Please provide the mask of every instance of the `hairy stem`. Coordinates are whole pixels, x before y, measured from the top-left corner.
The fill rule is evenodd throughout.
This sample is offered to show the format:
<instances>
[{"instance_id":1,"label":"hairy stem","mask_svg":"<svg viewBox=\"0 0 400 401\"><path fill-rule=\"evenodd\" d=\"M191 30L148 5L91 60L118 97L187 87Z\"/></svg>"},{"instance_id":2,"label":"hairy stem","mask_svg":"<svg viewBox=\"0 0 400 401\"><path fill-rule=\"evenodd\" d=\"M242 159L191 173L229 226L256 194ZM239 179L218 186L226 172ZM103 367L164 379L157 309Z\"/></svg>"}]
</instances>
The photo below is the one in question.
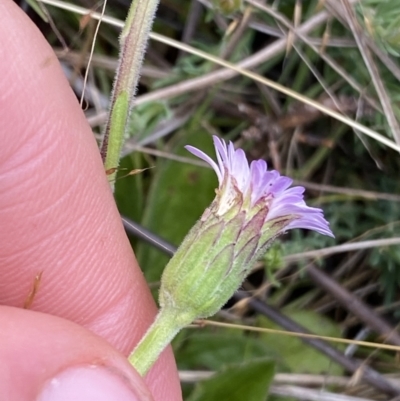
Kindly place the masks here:
<instances>
[{"instance_id":1,"label":"hairy stem","mask_svg":"<svg viewBox=\"0 0 400 401\"><path fill-rule=\"evenodd\" d=\"M110 111L106 125L103 142L101 148L101 154L106 171L111 172L108 177L110 182L114 182L117 167L119 166L119 159L125 136L140 74L140 70L142 63L145 50L152 24L159 0L133 0L123 29L120 38L120 50L119 63L116 75L111 101Z\"/></svg>"},{"instance_id":2,"label":"hairy stem","mask_svg":"<svg viewBox=\"0 0 400 401\"><path fill-rule=\"evenodd\" d=\"M129 357L129 361L142 377L149 371L149 370L162 352L180 330L193 321L194 316L181 311L177 311L172 308L165 307L160 310L155 320Z\"/></svg>"}]
</instances>

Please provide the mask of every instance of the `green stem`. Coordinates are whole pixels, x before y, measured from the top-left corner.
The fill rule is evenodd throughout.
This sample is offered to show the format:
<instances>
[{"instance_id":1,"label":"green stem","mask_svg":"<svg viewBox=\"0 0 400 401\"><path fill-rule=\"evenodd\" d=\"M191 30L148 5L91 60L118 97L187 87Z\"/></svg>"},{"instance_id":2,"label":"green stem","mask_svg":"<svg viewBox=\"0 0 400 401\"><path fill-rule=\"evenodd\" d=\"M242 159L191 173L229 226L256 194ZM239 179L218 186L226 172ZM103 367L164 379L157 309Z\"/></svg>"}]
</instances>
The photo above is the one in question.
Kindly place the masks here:
<instances>
[{"instance_id":1,"label":"green stem","mask_svg":"<svg viewBox=\"0 0 400 401\"><path fill-rule=\"evenodd\" d=\"M119 165L120 154L128 124L130 112L132 108L137 86L144 54L152 24L159 0L133 0L123 29L120 38L120 49L119 64L116 75L111 101L110 111L105 130L103 142L101 148L101 154L106 171L113 171L108 177L110 182L114 182L116 173L115 171Z\"/></svg>"},{"instance_id":2,"label":"green stem","mask_svg":"<svg viewBox=\"0 0 400 401\"><path fill-rule=\"evenodd\" d=\"M162 308L159 312L155 320L146 333L140 342L129 356L129 361L142 377L146 374L162 352L180 330L184 327L192 322L193 317L183 312L176 311L170 308Z\"/></svg>"}]
</instances>

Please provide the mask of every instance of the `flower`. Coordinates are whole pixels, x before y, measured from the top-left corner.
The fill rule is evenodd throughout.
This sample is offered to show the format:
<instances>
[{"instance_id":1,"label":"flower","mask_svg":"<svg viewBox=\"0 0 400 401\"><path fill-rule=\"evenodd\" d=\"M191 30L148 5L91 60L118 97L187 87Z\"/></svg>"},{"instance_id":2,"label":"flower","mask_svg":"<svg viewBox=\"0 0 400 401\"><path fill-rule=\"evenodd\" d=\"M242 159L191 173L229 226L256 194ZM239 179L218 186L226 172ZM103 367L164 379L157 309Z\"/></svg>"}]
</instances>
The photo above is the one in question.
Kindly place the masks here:
<instances>
[{"instance_id":1,"label":"flower","mask_svg":"<svg viewBox=\"0 0 400 401\"><path fill-rule=\"evenodd\" d=\"M162 350L179 331L194 320L200 318L206 318L216 313L229 299L241 284L251 269L257 257L263 253L278 235L289 229L298 228L306 228L333 237L329 224L324 218L321 209L308 207L303 200L304 187L290 187L293 181L275 171L268 171L266 162L262 160L253 161L250 166L242 149L235 150L232 142L228 144L214 136L217 163L202 151L191 146L185 146L191 153L205 161L215 170L219 181L219 186L216 197L187 235L163 272L159 294L160 311L155 321L128 359L144 375Z\"/></svg>"},{"instance_id":2,"label":"flower","mask_svg":"<svg viewBox=\"0 0 400 401\"><path fill-rule=\"evenodd\" d=\"M329 227L329 223L325 220L321 209L307 206L303 199L304 187L299 186L290 188L293 180L288 177L283 176L276 170L267 171L267 163L263 160L253 161L249 164L242 149L234 149L232 142L227 145L224 141L215 136L213 137L218 164L201 150L191 146L186 146L187 150L207 163L215 170L219 182L218 197L219 197L217 214L222 215L228 211L234 204L240 204L241 208L252 209L267 208L265 223L284 217L288 218L284 230L296 228L310 229L328 236L335 237Z\"/></svg>"},{"instance_id":3,"label":"flower","mask_svg":"<svg viewBox=\"0 0 400 401\"><path fill-rule=\"evenodd\" d=\"M174 317L179 327L189 323L197 318L204 318L215 314L229 299L241 284L250 271L256 260L272 243L277 236L292 228L307 228L329 236L333 236L328 223L324 218L321 209L308 207L303 200L304 187L290 187L292 179L281 175L276 171L267 171L267 163L261 160L253 161L250 166L242 149L235 150L232 143L227 144L214 136L217 163L199 149L190 146L186 147L191 153L210 164L217 174L219 185L215 199L190 231L165 269L162 276L159 297L161 310Z\"/></svg>"}]
</instances>

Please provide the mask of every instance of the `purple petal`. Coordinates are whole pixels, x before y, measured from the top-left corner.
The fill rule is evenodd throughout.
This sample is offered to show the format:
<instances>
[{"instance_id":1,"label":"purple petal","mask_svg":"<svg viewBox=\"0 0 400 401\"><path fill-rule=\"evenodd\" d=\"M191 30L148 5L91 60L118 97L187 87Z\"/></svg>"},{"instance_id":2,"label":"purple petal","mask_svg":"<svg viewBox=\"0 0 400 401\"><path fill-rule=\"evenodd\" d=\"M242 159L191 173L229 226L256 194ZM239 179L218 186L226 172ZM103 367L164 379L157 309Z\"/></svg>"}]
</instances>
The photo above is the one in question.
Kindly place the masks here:
<instances>
[{"instance_id":1,"label":"purple petal","mask_svg":"<svg viewBox=\"0 0 400 401\"><path fill-rule=\"evenodd\" d=\"M334 234L332 232L329 227L329 223L320 215L317 215L314 219L309 219L304 217L299 219L293 220L285 229L290 229L299 228L313 230L321 234L329 236L334 238Z\"/></svg>"},{"instance_id":2,"label":"purple petal","mask_svg":"<svg viewBox=\"0 0 400 401\"><path fill-rule=\"evenodd\" d=\"M227 147L226 143L217 137L213 136L214 145L216 150L217 159L220 166L224 165L224 166L228 167L228 156Z\"/></svg>"},{"instance_id":3,"label":"purple petal","mask_svg":"<svg viewBox=\"0 0 400 401\"><path fill-rule=\"evenodd\" d=\"M217 164L206 154L200 150L192 146L188 145L184 147L191 153L206 162L213 168L217 175L220 184L222 183L223 179L223 171L221 171Z\"/></svg>"},{"instance_id":4,"label":"purple petal","mask_svg":"<svg viewBox=\"0 0 400 401\"><path fill-rule=\"evenodd\" d=\"M282 176L280 176L276 181L270 188L270 192L276 196L277 195L289 188L290 186L293 182L293 180L288 177Z\"/></svg>"},{"instance_id":5,"label":"purple petal","mask_svg":"<svg viewBox=\"0 0 400 401\"><path fill-rule=\"evenodd\" d=\"M239 188L244 193L247 189L250 176L249 171L249 166L244 152L242 149L238 149L234 154L232 162L232 168L231 173L235 178Z\"/></svg>"},{"instance_id":6,"label":"purple petal","mask_svg":"<svg viewBox=\"0 0 400 401\"><path fill-rule=\"evenodd\" d=\"M300 186L289 188L294 181L290 178L282 175L276 170L268 171L266 162L262 160L253 161L249 166L245 153L242 149L235 150L232 142L227 143L218 137L213 137L218 164L202 151L191 146L186 146L186 149L196 156L208 163L216 172L221 187L229 197L229 193L232 189L228 183L235 182L237 186L237 190L241 191L244 197L251 200L250 206L246 203L247 207L252 207L259 202L265 202L265 206L269 210L265 221L269 221L286 216L291 220L285 228L285 230L296 228L310 229L333 238L333 234L329 227L329 223L324 219L322 209L308 207L304 200L304 188Z\"/></svg>"}]
</instances>

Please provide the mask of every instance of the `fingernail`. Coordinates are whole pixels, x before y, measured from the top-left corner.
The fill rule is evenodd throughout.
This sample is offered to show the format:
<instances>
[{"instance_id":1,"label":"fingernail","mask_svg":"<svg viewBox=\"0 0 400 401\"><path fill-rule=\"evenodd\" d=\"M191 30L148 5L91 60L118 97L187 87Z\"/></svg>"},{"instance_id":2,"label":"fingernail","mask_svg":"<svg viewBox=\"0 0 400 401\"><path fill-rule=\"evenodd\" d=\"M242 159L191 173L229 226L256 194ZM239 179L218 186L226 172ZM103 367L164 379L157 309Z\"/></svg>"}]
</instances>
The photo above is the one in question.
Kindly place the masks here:
<instances>
[{"instance_id":1,"label":"fingernail","mask_svg":"<svg viewBox=\"0 0 400 401\"><path fill-rule=\"evenodd\" d=\"M127 380L110 370L104 367L94 366L84 366L86 367L71 368L64 371L46 383L36 401L115 401L140 401Z\"/></svg>"}]
</instances>

